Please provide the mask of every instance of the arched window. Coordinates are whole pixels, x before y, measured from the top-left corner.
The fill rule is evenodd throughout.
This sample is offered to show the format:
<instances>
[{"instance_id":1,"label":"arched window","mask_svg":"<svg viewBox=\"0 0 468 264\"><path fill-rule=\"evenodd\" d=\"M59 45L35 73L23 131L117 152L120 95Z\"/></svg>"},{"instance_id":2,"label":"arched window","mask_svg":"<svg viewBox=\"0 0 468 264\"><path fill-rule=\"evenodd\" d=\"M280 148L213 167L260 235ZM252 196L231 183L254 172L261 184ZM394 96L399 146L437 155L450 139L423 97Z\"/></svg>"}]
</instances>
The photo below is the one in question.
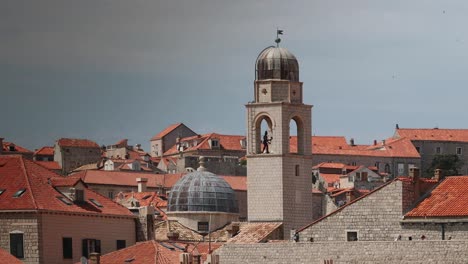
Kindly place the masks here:
<instances>
[{"instance_id":1,"label":"arched window","mask_svg":"<svg viewBox=\"0 0 468 264\"><path fill-rule=\"evenodd\" d=\"M297 116L292 118L291 118L289 126L289 140L290 138L289 152L292 153L303 154L304 152L305 143L304 132L304 128L302 120L298 117Z\"/></svg>"},{"instance_id":2,"label":"arched window","mask_svg":"<svg viewBox=\"0 0 468 264\"><path fill-rule=\"evenodd\" d=\"M255 140L254 144L255 146L254 153L263 153L265 154L274 152L274 148L272 150L271 143L273 139L273 132L272 127L273 129L272 121L268 116L264 115L257 118L255 129Z\"/></svg>"}]
</instances>

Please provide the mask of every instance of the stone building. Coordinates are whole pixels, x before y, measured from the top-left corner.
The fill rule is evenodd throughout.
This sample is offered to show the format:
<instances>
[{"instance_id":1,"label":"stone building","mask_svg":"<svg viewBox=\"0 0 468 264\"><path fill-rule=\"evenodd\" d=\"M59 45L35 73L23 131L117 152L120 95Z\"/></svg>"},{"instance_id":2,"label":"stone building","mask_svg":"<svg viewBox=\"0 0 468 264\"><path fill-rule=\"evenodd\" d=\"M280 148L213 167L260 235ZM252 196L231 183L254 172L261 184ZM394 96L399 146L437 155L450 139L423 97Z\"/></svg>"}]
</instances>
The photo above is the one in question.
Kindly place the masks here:
<instances>
[{"instance_id":1,"label":"stone building","mask_svg":"<svg viewBox=\"0 0 468 264\"><path fill-rule=\"evenodd\" d=\"M161 157L168 150L175 145L178 138L183 138L187 137L196 136L197 134L185 125L182 123L178 123L169 126L162 131L157 134L150 139L150 143L151 147L150 154L153 157Z\"/></svg>"},{"instance_id":2,"label":"stone building","mask_svg":"<svg viewBox=\"0 0 468 264\"><path fill-rule=\"evenodd\" d=\"M207 170L216 174L229 175L235 175L246 176L246 167L240 163L240 158L244 157L246 153L246 140L245 136L233 135L226 135L214 133L209 134L199 135L184 138L180 138L176 144L164 153L164 157L161 161L166 163L165 159L170 159L167 161L174 163L177 173L193 171L200 166L200 157L205 157L204 165Z\"/></svg>"},{"instance_id":3,"label":"stone building","mask_svg":"<svg viewBox=\"0 0 468 264\"><path fill-rule=\"evenodd\" d=\"M98 163L101 159L102 154L100 146L96 143L90 140L86 139L78 139L62 138L57 140L54 147L54 161L58 162L58 163L62 169L64 175L68 174L75 169L83 165L93 163Z\"/></svg>"},{"instance_id":4,"label":"stone building","mask_svg":"<svg viewBox=\"0 0 468 264\"><path fill-rule=\"evenodd\" d=\"M0 156L0 247L10 252L24 263L45 263L49 264L60 263L77 263L82 256L89 257L89 253L95 252L108 253L127 246L135 244L136 217L127 209L87 188L85 183L79 178L73 177L64 178L20 156Z\"/></svg>"},{"instance_id":5,"label":"stone building","mask_svg":"<svg viewBox=\"0 0 468 264\"><path fill-rule=\"evenodd\" d=\"M356 145L352 139L349 145L344 137L321 137L315 136L313 139L312 154L313 152L313 164L316 165L325 162L343 163L349 165L362 165L368 167L376 167L379 173L385 173L392 178L400 176L408 175L410 168L416 167L420 168L421 157L409 139L405 138L396 139L392 138L380 142L374 141L373 145Z\"/></svg>"},{"instance_id":6,"label":"stone building","mask_svg":"<svg viewBox=\"0 0 468 264\"><path fill-rule=\"evenodd\" d=\"M468 129L441 129L437 128L431 129L421 129L399 128L397 127L394 134L394 138L406 138L411 141L415 148L419 153L421 157L421 169L423 174L430 176L427 170L431 165L433 159L438 155L452 154L457 155L464 163L459 172L461 174L468 174Z\"/></svg>"},{"instance_id":7,"label":"stone building","mask_svg":"<svg viewBox=\"0 0 468 264\"><path fill-rule=\"evenodd\" d=\"M34 152L33 156L33 160L36 161L54 161L54 147L52 146L44 146Z\"/></svg>"},{"instance_id":8,"label":"stone building","mask_svg":"<svg viewBox=\"0 0 468 264\"><path fill-rule=\"evenodd\" d=\"M254 100L246 105L247 111L247 150L248 218L250 222L282 222L284 227L284 237L289 237L291 229L295 229L304 225L312 219L312 179L311 175L312 163L311 140L311 105L303 104L302 82L299 81L299 69L298 62L293 54L284 48L276 47L270 47L263 50L259 55L256 62L256 79L254 85ZM295 124L297 137L294 152L290 147L290 123Z\"/></svg>"}]
</instances>

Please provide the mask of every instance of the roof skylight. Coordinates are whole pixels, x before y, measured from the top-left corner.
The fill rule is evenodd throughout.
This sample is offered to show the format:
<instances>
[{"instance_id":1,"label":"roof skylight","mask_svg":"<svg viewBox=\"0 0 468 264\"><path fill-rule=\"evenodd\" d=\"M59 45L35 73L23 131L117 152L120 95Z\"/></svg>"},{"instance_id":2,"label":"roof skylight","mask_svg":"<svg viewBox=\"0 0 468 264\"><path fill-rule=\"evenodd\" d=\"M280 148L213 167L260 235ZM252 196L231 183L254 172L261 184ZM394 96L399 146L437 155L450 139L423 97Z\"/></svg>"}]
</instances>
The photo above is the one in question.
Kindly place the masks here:
<instances>
[{"instance_id":1,"label":"roof skylight","mask_svg":"<svg viewBox=\"0 0 468 264\"><path fill-rule=\"evenodd\" d=\"M103 205L99 202L96 200L91 198L91 199L88 200L93 203L95 205L99 207L103 207Z\"/></svg>"},{"instance_id":2,"label":"roof skylight","mask_svg":"<svg viewBox=\"0 0 468 264\"><path fill-rule=\"evenodd\" d=\"M69 200L64 197L60 196L55 197L60 200L62 202L67 205L72 205L73 203Z\"/></svg>"},{"instance_id":3,"label":"roof skylight","mask_svg":"<svg viewBox=\"0 0 468 264\"><path fill-rule=\"evenodd\" d=\"M18 198L20 197L25 193L26 189L21 189L17 191L13 196L14 198Z\"/></svg>"}]
</instances>

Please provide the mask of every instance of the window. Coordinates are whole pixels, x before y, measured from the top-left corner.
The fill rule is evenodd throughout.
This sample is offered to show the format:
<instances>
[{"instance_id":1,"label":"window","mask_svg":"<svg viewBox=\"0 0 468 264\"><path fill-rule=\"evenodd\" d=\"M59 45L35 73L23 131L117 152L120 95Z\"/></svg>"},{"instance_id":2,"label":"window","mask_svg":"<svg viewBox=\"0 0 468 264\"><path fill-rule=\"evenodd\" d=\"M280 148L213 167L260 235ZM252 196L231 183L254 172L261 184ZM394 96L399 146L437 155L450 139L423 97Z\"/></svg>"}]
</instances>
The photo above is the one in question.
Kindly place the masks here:
<instances>
[{"instance_id":1,"label":"window","mask_svg":"<svg viewBox=\"0 0 468 264\"><path fill-rule=\"evenodd\" d=\"M462 155L462 148L461 147L457 147L456 150L456 154L458 155Z\"/></svg>"},{"instance_id":2,"label":"window","mask_svg":"<svg viewBox=\"0 0 468 264\"><path fill-rule=\"evenodd\" d=\"M198 222L198 231L201 232L208 232L209 230L209 223L207 222Z\"/></svg>"},{"instance_id":3,"label":"window","mask_svg":"<svg viewBox=\"0 0 468 264\"><path fill-rule=\"evenodd\" d=\"M83 239L82 242L82 256L89 258L89 254L92 253L101 253L101 244L100 240L94 239Z\"/></svg>"},{"instance_id":4,"label":"window","mask_svg":"<svg viewBox=\"0 0 468 264\"><path fill-rule=\"evenodd\" d=\"M362 181L361 180L361 173L360 172L356 172L356 180Z\"/></svg>"},{"instance_id":5,"label":"window","mask_svg":"<svg viewBox=\"0 0 468 264\"><path fill-rule=\"evenodd\" d=\"M116 243L116 248L117 250L122 249L126 247L126 240L117 240Z\"/></svg>"},{"instance_id":6,"label":"window","mask_svg":"<svg viewBox=\"0 0 468 264\"><path fill-rule=\"evenodd\" d=\"M67 205L72 205L72 202L67 199L66 198L61 196L57 196L57 200L58 199L62 202Z\"/></svg>"},{"instance_id":7,"label":"window","mask_svg":"<svg viewBox=\"0 0 468 264\"><path fill-rule=\"evenodd\" d=\"M367 181L368 179L368 172L362 172L361 175L362 181Z\"/></svg>"},{"instance_id":8,"label":"window","mask_svg":"<svg viewBox=\"0 0 468 264\"><path fill-rule=\"evenodd\" d=\"M66 259L73 259L73 253L72 238L70 237L63 237L62 240L63 254L63 258Z\"/></svg>"},{"instance_id":9,"label":"window","mask_svg":"<svg viewBox=\"0 0 468 264\"><path fill-rule=\"evenodd\" d=\"M441 154L441 147L436 147L435 152L437 154Z\"/></svg>"},{"instance_id":10,"label":"window","mask_svg":"<svg viewBox=\"0 0 468 264\"><path fill-rule=\"evenodd\" d=\"M295 176L299 176L300 174L300 169L299 165L295 165Z\"/></svg>"},{"instance_id":11,"label":"window","mask_svg":"<svg viewBox=\"0 0 468 264\"><path fill-rule=\"evenodd\" d=\"M358 241L358 236L356 231L347 231L347 241Z\"/></svg>"},{"instance_id":12,"label":"window","mask_svg":"<svg viewBox=\"0 0 468 264\"><path fill-rule=\"evenodd\" d=\"M403 175L404 171L404 164L402 163L398 163L398 174L399 176Z\"/></svg>"},{"instance_id":13,"label":"window","mask_svg":"<svg viewBox=\"0 0 468 264\"><path fill-rule=\"evenodd\" d=\"M10 233L10 254L18 258L24 258L24 250L23 237L23 233Z\"/></svg>"},{"instance_id":14,"label":"window","mask_svg":"<svg viewBox=\"0 0 468 264\"><path fill-rule=\"evenodd\" d=\"M113 199L114 199L114 192L113 191L109 191L108 194L108 198Z\"/></svg>"},{"instance_id":15,"label":"window","mask_svg":"<svg viewBox=\"0 0 468 264\"><path fill-rule=\"evenodd\" d=\"M354 161L352 162L351 163L352 166L356 166L357 163Z\"/></svg>"},{"instance_id":16,"label":"window","mask_svg":"<svg viewBox=\"0 0 468 264\"><path fill-rule=\"evenodd\" d=\"M212 139L211 142L211 147L214 148L218 148L219 146L219 141L214 139Z\"/></svg>"},{"instance_id":17,"label":"window","mask_svg":"<svg viewBox=\"0 0 468 264\"><path fill-rule=\"evenodd\" d=\"M25 193L26 189L21 189L17 191L13 196L14 198L18 198L20 197Z\"/></svg>"},{"instance_id":18,"label":"window","mask_svg":"<svg viewBox=\"0 0 468 264\"><path fill-rule=\"evenodd\" d=\"M103 207L103 205L96 200L94 199L89 199L93 204L99 207Z\"/></svg>"}]
</instances>

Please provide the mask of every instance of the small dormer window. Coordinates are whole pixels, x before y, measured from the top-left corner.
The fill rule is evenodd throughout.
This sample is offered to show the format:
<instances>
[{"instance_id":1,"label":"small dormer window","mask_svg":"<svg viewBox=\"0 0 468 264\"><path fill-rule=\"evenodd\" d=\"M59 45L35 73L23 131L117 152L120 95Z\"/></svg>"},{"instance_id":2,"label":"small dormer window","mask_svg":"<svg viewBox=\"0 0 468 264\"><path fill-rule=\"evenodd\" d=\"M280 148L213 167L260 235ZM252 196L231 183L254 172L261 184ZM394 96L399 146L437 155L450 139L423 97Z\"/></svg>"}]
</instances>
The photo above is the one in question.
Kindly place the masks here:
<instances>
[{"instance_id":1,"label":"small dormer window","mask_svg":"<svg viewBox=\"0 0 468 264\"><path fill-rule=\"evenodd\" d=\"M215 148L219 148L219 140L217 139L212 139L211 138L210 143L212 149Z\"/></svg>"},{"instance_id":2,"label":"small dormer window","mask_svg":"<svg viewBox=\"0 0 468 264\"><path fill-rule=\"evenodd\" d=\"M9 151L16 151L15 145L14 144L10 144L9 147Z\"/></svg>"}]
</instances>

